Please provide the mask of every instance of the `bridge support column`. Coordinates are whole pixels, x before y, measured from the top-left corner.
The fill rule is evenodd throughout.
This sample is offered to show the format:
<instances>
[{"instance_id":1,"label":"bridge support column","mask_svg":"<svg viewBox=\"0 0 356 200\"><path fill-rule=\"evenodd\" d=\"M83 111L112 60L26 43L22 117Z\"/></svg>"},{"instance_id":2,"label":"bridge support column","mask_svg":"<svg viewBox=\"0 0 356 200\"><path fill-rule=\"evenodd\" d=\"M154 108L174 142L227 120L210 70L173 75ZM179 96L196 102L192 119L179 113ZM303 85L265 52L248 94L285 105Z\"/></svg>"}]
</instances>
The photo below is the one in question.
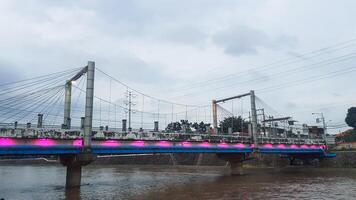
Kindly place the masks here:
<instances>
[{"instance_id":1,"label":"bridge support column","mask_svg":"<svg viewBox=\"0 0 356 200\"><path fill-rule=\"evenodd\" d=\"M81 183L82 167L83 166L87 165L96 159L96 155L85 153L81 153L83 154L71 155L64 155L60 156L60 160L61 164L67 167L66 178L66 187L69 188L76 187L80 187Z\"/></svg>"},{"instance_id":2,"label":"bridge support column","mask_svg":"<svg viewBox=\"0 0 356 200\"><path fill-rule=\"evenodd\" d=\"M233 162L229 161L230 169L230 174L233 175L242 175L243 173L243 165L242 161L238 162Z\"/></svg>"},{"instance_id":3,"label":"bridge support column","mask_svg":"<svg viewBox=\"0 0 356 200\"><path fill-rule=\"evenodd\" d=\"M94 83L95 67L95 63L92 61L88 61L87 72L87 77L86 98L85 109L84 130L84 138L83 143L85 152L90 152L91 143L92 131L92 125L93 111L94 91Z\"/></svg>"},{"instance_id":4,"label":"bridge support column","mask_svg":"<svg viewBox=\"0 0 356 200\"><path fill-rule=\"evenodd\" d=\"M252 127L251 128L252 132L252 136L254 144L254 148L258 148L258 138L257 121L257 113L255 99L255 94L253 90L250 91L251 109L251 123Z\"/></svg>"},{"instance_id":5,"label":"bridge support column","mask_svg":"<svg viewBox=\"0 0 356 200\"><path fill-rule=\"evenodd\" d=\"M81 183L81 179L82 167L81 165L69 165L67 166L66 177L66 186L67 188L72 187L80 187Z\"/></svg>"},{"instance_id":6,"label":"bridge support column","mask_svg":"<svg viewBox=\"0 0 356 200\"><path fill-rule=\"evenodd\" d=\"M217 104L216 100L213 100L212 103L212 107L213 123L214 133L217 134L218 127L217 122L218 124L217 119Z\"/></svg>"},{"instance_id":7,"label":"bridge support column","mask_svg":"<svg viewBox=\"0 0 356 200\"><path fill-rule=\"evenodd\" d=\"M230 174L233 175L242 175L243 173L243 167L242 162L246 160L248 160L248 155L244 153L236 154L227 153L223 153L221 154L217 154L217 156L218 158L228 162L229 164L230 170Z\"/></svg>"},{"instance_id":8,"label":"bridge support column","mask_svg":"<svg viewBox=\"0 0 356 200\"><path fill-rule=\"evenodd\" d=\"M66 82L65 87L65 95L64 112L64 119L62 128L65 129L70 129L71 121L70 115L71 111L71 105L72 87L72 81L70 80Z\"/></svg>"}]
</instances>

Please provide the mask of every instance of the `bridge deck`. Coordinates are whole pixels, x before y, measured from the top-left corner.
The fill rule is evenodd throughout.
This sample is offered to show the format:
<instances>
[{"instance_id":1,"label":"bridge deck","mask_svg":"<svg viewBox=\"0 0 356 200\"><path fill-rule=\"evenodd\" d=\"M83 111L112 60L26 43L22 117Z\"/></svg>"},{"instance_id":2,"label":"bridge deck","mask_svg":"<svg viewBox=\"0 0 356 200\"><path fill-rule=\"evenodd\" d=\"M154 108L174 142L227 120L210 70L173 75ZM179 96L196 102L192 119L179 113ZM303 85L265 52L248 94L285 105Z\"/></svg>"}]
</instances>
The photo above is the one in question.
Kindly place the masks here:
<instances>
[{"instance_id":1,"label":"bridge deck","mask_svg":"<svg viewBox=\"0 0 356 200\"><path fill-rule=\"evenodd\" d=\"M289 145L285 144L260 144L259 148L254 148L253 144L233 143L228 143L222 142L218 143L202 142L189 142L157 141L131 140L93 140L92 145L92 153L100 155L109 154L133 154L156 153L251 153L255 151L266 154L282 154L286 155L293 154L301 154L318 155L324 157L328 156L325 152L325 145L297 145L293 144ZM71 140L49 139L30 139L8 138L0 138L0 155L49 155L76 154L82 152L82 140L80 139Z\"/></svg>"}]
</instances>

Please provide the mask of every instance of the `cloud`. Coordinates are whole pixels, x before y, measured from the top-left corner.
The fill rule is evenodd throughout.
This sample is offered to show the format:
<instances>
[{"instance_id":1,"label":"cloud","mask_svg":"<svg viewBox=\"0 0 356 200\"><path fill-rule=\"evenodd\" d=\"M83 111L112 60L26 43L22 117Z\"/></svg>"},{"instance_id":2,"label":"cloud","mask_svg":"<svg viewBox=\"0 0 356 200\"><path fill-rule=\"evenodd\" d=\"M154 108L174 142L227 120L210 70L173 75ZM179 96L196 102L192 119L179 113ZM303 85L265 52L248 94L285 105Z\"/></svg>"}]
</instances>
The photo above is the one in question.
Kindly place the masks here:
<instances>
[{"instance_id":1,"label":"cloud","mask_svg":"<svg viewBox=\"0 0 356 200\"><path fill-rule=\"evenodd\" d=\"M123 52L119 52L115 55L115 59L111 60L104 57L99 59L99 63L98 67L104 71L121 80L125 82L135 82L135 84L144 84L148 85L159 84L168 80L169 80L166 75L164 69L159 64L155 63L151 63L147 62L140 58L134 55Z\"/></svg>"},{"instance_id":2,"label":"cloud","mask_svg":"<svg viewBox=\"0 0 356 200\"><path fill-rule=\"evenodd\" d=\"M284 35L278 36L275 38L271 37L264 32L244 25L238 25L240 26L235 26L225 30L216 33L213 37L213 42L218 46L222 48L226 54L237 56L244 55L249 55L247 54L253 55L257 54L260 48L267 48L276 50L282 48L286 46L290 46L295 45L297 40L296 38Z\"/></svg>"},{"instance_id":3,"label":"cloud","mask_svg":"<svg viewBox=\"0 0 356 200\"><path fill-rule=\"evenodd\" d=\"M31 0L26 1L4 0L0 4L1 19L0 46L0 78L2 83L64 70L84 66L88 60L94 60L99 68L136 89L151 95L157 95L161 98L192 104L205 103L218 96L226 97L244 91L248 88L257 89L281 84L285 81L294 81L307 75L322 73L322 71L312 70L291 76L274 78L274 70L263 71L257 70L251 71L244 77L230 77L238 72L249 71L252 66L265 66L285 58L296 57L307 64L313 61L313 57L303 56L302 52L307 52L345 41L354 37L356 29L351 19L355 18L354 3L325 3L321 1L262 1L199 0L195 1L159 0L150 1L78 0L49 1ZM303 85L279 90L275 94L267 93L264 99L283 112L290 112L294 110L293 104L284 104L292 99L300 108L309 102L316 104L320 101L333 102L333 99L319 98L324 94L331 94L341 99L350 92L343 85L352 85L354 79L351 73L342 79L318 81L307 87ZM187 92L195 93L195 97L189 96L179 99L172 98L174 86L189 87L196 82L209 82L220 79L219 84L213 87L226 87L230 90L214 90L206 91L199 87L193 87L188 91L174 91L181 96ZM240 82L245 80L261 78L262 82L249 82L248 86L235 84L231 87L235 80ZM286 70L294 68L292 64L282 66ZM319 59L338 55L331 53ZM157 88L156 94L149 93L153 88ZM123 97L121 91L116 91L117 96ZM343 52L349 52L351 48L346 48ZM162 88L166 88L168 92L162 92ZM307 95L311 100L303 99ZM338 118L337 111L333 118Z\"/></svg>"},{"instance_id":4,"label":"cloud","mask_svg":"<svg viewBox=\"0 0 356 200\"><path fill-rule=\"evenodd\" d=\"M292 109L290 110L298 108L298 105L295 103L290 101L286 103L285 106L286 109Z\"/></svg>"},{"instance_id":5,"label":"cloud","mask_svg":"<svg viewBox=\"0 0 356 200\"><path fill-rule=\"evenodd\" d=\"M308 57L296 52L290 51L289 50L288 55L289 55L296 58L307 61L308 60L310 60Z\"/></svg>"},{"instance_id":6,"label":"cloud","mask_svg":"<svg viewBox=\"0 0 356 200\"><path fill-rule=\"evenodd\" d=\"M258 82L264 82L264 83L272 79L271 78L271 77L267 74L260 71L253 70L249 70L248 73L249 77L250 75L250 80L258 80Z\"/></svg>"},{"instance_id":7,"label":"cloud","mask_svg":"<svg viewBox=\"0 0 356 200\"><path fill-rule=\"evenodd\" d=\"M7 83L14 82L18 80L20 80L24 78L23 75L20 70L18 70L14 64L4 61L0 60L0 72L1 70L0 77L1 83Z\"/></svg>"},{"instance_id":8,"label":"cloud","mask_svg":"<svg viewBox=\"0 0 356 200\"><path fill-rule=\"evenodd\" d=\"M169 41L175 43L177 43L189 45L193 45L202 46L206 44L209 35L201 29L197 27L189 26L178 27L173 27L161 33L156 36L156 39L159 39Z\"/></svg>"},{"instance_id":9,"label":"cloud","mask_svg":"<svg viewBox=\"0 0 356 200\"><path fill-rule=\"evenodd\" d=\"M333 92L330 94L336 97L340 97L343 96L339 93L337 92Z\"/></svg>"}]
</instances>

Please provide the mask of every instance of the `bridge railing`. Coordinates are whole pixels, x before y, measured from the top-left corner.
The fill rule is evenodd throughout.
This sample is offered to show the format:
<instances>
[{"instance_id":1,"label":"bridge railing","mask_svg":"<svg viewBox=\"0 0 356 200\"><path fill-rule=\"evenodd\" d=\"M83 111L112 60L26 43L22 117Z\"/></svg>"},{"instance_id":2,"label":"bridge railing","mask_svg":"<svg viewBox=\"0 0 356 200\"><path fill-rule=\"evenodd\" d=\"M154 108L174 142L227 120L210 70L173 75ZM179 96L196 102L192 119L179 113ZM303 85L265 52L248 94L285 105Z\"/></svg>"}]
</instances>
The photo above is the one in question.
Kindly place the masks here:
<instances>
[{"instance_id":1,"label":"bridge railing","mask_svg":"<svg viewBox=\"0 0 356 200\"><path fill-rule=\"evenodd\" d=\"M265 143L278 144L323 144L327 143L321 138L283 138L285 137L278 138L274 137L276 138L260 138L258 139L258 143L267 144Z\"/></svg>"},{"instance_id":2,"label":"bridge railing","mask_svg":"<svg viewBox=\"0 0 356 200\"><path fill-rule=\"evenodd\" d=\"M131 140L158 140L181 141L197 141L220 142L239 143L243 143L252 144L253 142L251 136L225 135L216 135L193 133L174 133L152 132L119 132L100 130L93 130L93 139L108 139ZM43 138L66 139L77 139L83 137L83 130L79 129L74 129L68 130L57 128L58 129L49 128L43 127L45 128L6 128L2 127L0 130L0 137L27 138ZM313 139L307 138L292 138L276 137L272 138L266 137L261 137L256 141L260 144L325 144L325 140L317 138Z\"/></svg>"}]
</instances>

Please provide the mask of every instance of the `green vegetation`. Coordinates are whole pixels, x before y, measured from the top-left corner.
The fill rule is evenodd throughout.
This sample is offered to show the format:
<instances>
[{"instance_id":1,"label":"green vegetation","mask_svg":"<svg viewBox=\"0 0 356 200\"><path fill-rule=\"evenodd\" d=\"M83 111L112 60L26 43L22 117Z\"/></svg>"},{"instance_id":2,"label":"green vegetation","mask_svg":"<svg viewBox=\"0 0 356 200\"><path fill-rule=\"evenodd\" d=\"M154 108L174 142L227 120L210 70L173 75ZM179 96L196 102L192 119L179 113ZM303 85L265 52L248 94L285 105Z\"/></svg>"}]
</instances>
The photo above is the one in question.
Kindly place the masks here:
<instances>
[{"instance_id":1,"label":"green vegetation","mask_svg":"<svg viewBox=\"0 0 356 200\"><path fill-rule=\"evenodd\" d=\"M233 116L235 117L230 117L226 118L222 121L220 121L220 131L223 133L228 133L228 128L231 127L232 127L232 132L248 132L248 122L247 122L240 117L242 116L237 117Z\"/></svg>"},{"instance_id":2,"label":"green vegetation","mask_svg":"<svg viewBox=\"0 0 356 200\"><path fill-rule=\"evenodd\" d=\"M193 132L192 128L196 129L195 130L194 132L201 133L207 133L209 130L210 124L207 124L202 121L203 122L197 123L198 122L192 123L187 120L182 120L179 122L172 122L167 125L166 130L168 132L180 132L182 131L187 133L191 133Z\"/></svg>"},{"instance_id":3,"label":"green vegetation","mask_svg":"<svg viewBox=\"0 0 356 200\"><path fill-rule=\"evenodd\" d=\"M351 127L354 129L351 129L338 134L337 135L335 139L337 143L350 142L356 142L356 107L350 107L348 110L345 120L346 124Z\"/></svg>"},{"instance_id":4,"label":"green vegetation","mask_svg":"<svg viewBox=\"0 0 356 200\"><path fill-rule=\"evenodd\" d=\"M336 136L335 140L337 143L348 142L356 142L356 131L354 130L348 130L342 133L340 133Z\"/></svg>"},{"instance_id":5,"label":"green vegetation","mask_svg":"<svg viewBox=\"0 0 356 200\"><path fill-rule=\"evenodd\" d=\"M345 119L346 124L351 127L355 129L354 130L356 129L356 107L352 107L348 109L347 115Z\"/></svg>"}]
</instances>

